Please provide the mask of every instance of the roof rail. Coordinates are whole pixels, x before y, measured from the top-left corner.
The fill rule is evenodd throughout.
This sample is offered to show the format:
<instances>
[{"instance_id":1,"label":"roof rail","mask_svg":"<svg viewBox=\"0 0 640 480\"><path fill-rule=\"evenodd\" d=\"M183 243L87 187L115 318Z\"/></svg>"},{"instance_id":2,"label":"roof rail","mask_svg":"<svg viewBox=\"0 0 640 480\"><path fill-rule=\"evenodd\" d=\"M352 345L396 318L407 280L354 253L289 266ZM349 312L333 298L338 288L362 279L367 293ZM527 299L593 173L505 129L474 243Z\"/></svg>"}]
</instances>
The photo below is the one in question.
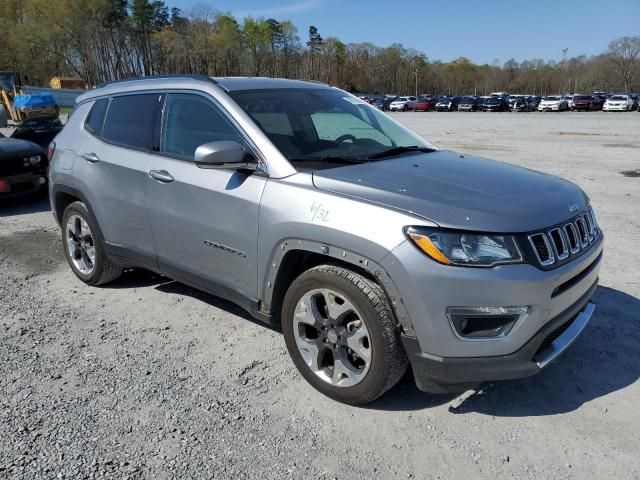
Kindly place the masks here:
<instances>
[{"instance_id":1,"label":"roof rail","mask_svg":"<svg viewBox=\"0 0 640 480\"><path fill-rule=\"evenodd\" d=\"M116 84L144 80L153 80L172 79L181 78L205 81L218 84L219 83L212 78L208 76L199 74L168 74L166 75L154 75L115 80L107 82L103 82L95 87L97 89Z\"/></svg>"}]
</instances>

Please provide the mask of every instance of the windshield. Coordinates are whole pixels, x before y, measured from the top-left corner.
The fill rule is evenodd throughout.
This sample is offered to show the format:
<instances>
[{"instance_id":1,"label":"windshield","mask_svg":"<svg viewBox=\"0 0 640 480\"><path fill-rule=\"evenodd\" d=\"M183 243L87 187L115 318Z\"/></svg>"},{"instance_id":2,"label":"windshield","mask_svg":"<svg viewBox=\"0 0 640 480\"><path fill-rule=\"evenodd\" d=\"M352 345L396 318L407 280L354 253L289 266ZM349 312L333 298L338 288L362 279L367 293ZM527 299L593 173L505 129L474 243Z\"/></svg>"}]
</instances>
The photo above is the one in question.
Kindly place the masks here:
<instances>
[{"instance_id":1,"label":"windshield","mask_svg":"<svg viewBox=\"0 0 640 480\"><path fill-rule=\"evenodd\" d=\"M554 96L547 96L543 98L543 100L548 101L559 101L560 99L560 97Z\"/></svg>"},{"instance_id":2,"label":"windshield","mask_svg":"<svg viewBox=\"0 0 640 480\"><path fill-rule=\"evenodd\" d=\"M0 90L4 90L8 91L12 94L13 89L16 83L15 74L11 73L0 73Z\"/></svg>"},{"instance_id":3,"label":"windshield","mask_svg":"<svg viewBox=\"0 0 640 480\"><path fill-rule=\"evenodd\" d=\"M573 98L574 101L579 100L591 100L592 98L591 96L581 95L578 95Z\"/></svg>"},{"instance_id":4,"label":"windshield","mask_svg":"<svg viewBox=\"0 0 640 480\"><path fill-rule=\"evenodd\" d=\"M609 100L616 101L625 101L627 100L627 96L616 95L618 96L613 96L609 98Z\"/></svg>"},{"instance_id":5,"label":"windshield","mask_svg":"<svg viewBox=\"0 0 640 480\"><path fill-rule=\"evenodd\" d=\"M361 162L376 158L383 158L388 151L394 155L411 153L416 149L434 149L431 145L374 107L340 90L321 88L284 89L244 90L229 93L232 97L266 134L283 155L293 162L316 162L315 168L322 168L322 164ZM414 150L404 151L402 147L409 147Z\"/></svg>"}]
</instances>

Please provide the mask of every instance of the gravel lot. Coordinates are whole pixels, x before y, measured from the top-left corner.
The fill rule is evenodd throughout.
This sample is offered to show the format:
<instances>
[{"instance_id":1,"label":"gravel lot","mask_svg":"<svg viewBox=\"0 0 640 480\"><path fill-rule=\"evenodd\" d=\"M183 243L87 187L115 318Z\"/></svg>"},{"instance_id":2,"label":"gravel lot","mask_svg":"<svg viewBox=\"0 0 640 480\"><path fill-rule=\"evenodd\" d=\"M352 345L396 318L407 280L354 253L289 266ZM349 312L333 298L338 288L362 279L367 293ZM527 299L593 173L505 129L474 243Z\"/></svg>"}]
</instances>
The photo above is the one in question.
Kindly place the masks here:
<instances>
[{"instance_id":1,"label":"gravel lot","mask_svg":"<svg viewBox=\"0 0 640 480\"><path fill-rule=\"evenodd\" d=\"M87 287L74 277L64 260L59 231L44 200L13 202L0 207L0 478L274 478L355 479L366 478L529 478L533 479L640 478L640 414L638 409L640 357L640 252L635 246L640 238L640 178L628 177L619 172L640 169L640 113L594 113L399 113L394 116L442 148L478 154L563 176L579 184L590 195L607 238L606 259L596 297L597 311L585 333L561 359L535 378L485 385L481 390L458 396L428 396L417 391L410 378L368 408L345 407L319 395L298 375L287 355L281 334L254 322L236 306L145 271L130 271L114 284L101 288Z\"/></svg>"}]
</instances>

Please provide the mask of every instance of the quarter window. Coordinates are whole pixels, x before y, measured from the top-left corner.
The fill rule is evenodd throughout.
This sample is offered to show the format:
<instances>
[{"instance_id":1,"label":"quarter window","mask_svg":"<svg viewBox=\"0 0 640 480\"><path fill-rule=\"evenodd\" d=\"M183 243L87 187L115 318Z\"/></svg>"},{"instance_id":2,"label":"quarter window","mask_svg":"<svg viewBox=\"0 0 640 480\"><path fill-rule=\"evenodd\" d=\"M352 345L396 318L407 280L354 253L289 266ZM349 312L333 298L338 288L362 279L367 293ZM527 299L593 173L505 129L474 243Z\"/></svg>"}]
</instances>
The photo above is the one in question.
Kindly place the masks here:
<instances>
[{"instance_id":1,"label":"quarter window","mask_svg":"<svg viewBox=\"0 0 640 480\"><path fill-rule=\"evenodd\" d=\"M108 104L109 100L107 99L98 99L94 104L90 111L85 122L85 126L90 132L94 133L99 136L103 135L102 134L104 119Z\"/></svg>"},{"instance_id":2,"label":"quarter window","mask_svg":"<svg viewBox=\"0 0 640 480\"><path fill-rule=\"evenodd\" d=\"M102 135L107 140L122 145L151 151L153 144L157 110L160 96L155 94L141 94L122 96L112 98L107 113Z\"/></svg>"},{"instance_id":3,"label":"quarter window","mask_svg":"<svg viewBox=\"0 0 640 480\"><path fill-rule=\"evenodd\" d=\"M238 129L213 101L199 95L187 94L167 94L163 122L161 148L162 152L185 159L192 160L196 150L200 145L217 141L236 141L246 148L247 145Z\"/></svg>"}]
</instances>

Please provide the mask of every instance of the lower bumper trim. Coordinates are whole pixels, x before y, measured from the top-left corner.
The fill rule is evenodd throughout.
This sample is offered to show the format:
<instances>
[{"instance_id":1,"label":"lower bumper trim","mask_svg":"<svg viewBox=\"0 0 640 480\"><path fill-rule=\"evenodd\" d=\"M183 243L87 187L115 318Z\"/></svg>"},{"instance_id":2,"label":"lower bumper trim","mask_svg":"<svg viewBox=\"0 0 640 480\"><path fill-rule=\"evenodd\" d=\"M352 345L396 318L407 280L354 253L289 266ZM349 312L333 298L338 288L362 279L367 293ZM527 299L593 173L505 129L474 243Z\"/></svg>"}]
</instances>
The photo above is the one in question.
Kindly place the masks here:
<instances>
[{"instance_id":1,"label":"lower bumper trim","mask_svg":"<svg viewBox=\"0 0 640 480\"><path fill-rule=\"evenodd\" d=\"M595 304L589 302L567 329L543 351L539 353L533 358L540 370L545 367L556 358L560 355L571 345L584 329L589 321L595 309Z\"/></svg>"},{"instance_id":2,"label":"lower bumper trim","mask_svg":"<svg viewBox=\"0 0 640 480\"><path fill-rule=\"evenodd\" d=\"M463 391L483 382L521 378L533 375L539 372L557 358L569 347L585 328L593 313L595 305L589 301L597 288L597 279L586 293L570 307L544 325L530 340L514 353L506 355L489 357L438 357L422 352L416 338L402 335L402 340L411 364L417 387L424 392L438 393ZM548 346L544 346L545 340L549 341L555 332L564 329Z\"/></svg>"}]
</instances>

